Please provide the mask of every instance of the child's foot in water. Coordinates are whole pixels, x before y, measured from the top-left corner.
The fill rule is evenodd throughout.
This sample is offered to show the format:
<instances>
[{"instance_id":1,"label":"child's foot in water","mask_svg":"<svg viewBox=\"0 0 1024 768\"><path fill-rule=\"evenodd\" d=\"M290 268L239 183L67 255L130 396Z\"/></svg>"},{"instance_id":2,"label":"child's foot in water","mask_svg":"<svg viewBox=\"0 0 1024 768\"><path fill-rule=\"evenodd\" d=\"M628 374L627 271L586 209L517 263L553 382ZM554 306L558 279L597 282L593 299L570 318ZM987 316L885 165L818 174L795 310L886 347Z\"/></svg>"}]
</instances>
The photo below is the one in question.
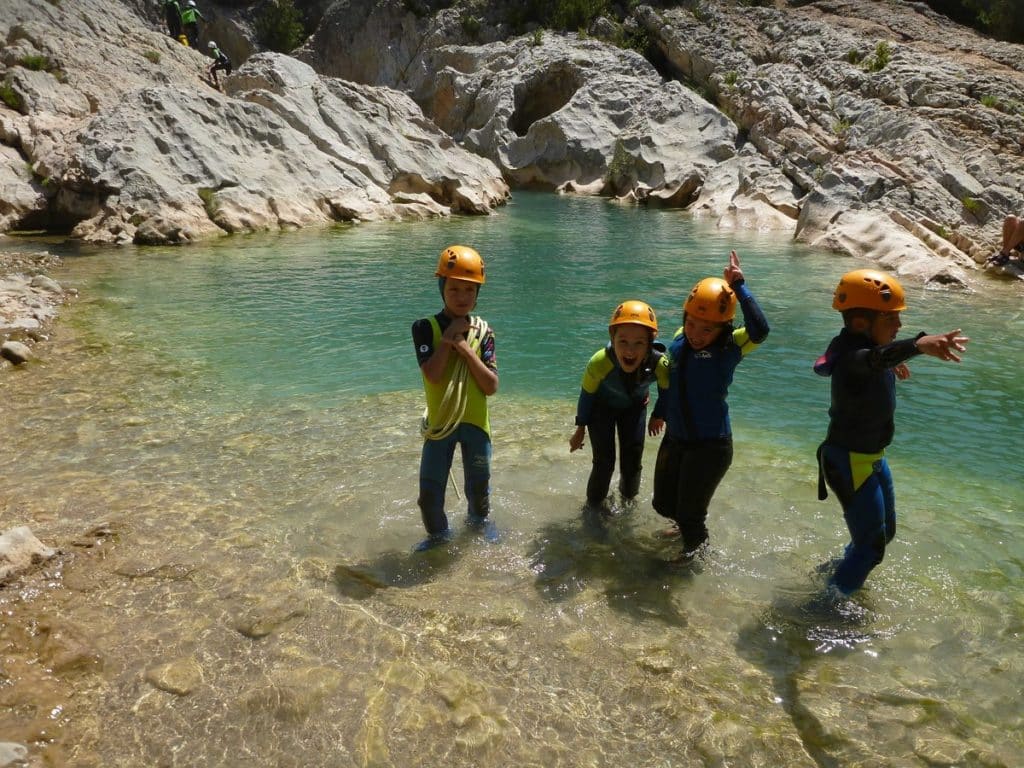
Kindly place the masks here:
<instances>
[{"instance_id":1,"label":"child's foot in water","mask_svg":"<svg viewBox=\"0 0 1024 768\"><path fill-rule=\"evenodd\" d=\"M453 536L451 529L445 529L444 531L430 535L425 539L415 546L414 551L419 552L427 551L450 542Z\"/></svg>"},{"instance_id":2,"label":"child's foot in water","mask_svg":"<svg viewBox=\"0 0 1024 768\"><path fill-rule=\"evenodd\" d=\"M491 543L496 543L499 538L499 532L495 523L488 517L481 517L470 513L467 517L467 528L474 531L480 532L487 541Z\"/></svg>"}]
</instances>

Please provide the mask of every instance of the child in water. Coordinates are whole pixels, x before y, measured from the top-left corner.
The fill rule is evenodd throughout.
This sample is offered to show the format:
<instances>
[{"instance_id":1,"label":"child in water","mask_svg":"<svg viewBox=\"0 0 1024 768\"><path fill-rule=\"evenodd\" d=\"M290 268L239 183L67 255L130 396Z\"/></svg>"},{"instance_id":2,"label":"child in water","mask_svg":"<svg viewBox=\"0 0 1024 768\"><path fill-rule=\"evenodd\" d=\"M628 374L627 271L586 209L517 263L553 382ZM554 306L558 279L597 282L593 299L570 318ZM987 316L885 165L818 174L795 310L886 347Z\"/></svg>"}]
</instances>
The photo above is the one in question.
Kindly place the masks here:
<instances>
[{"instance_id":1,"label":"child in water","mask_svg":"<svg viewBox=\"0 0 1024 768\"><path fill-rule=\"evenodd\" d=\"M490 509L490 464L492 452L487 398L499 389L493 330L481 317L469 315L476 305L480 287L485 283L484 262L475 249L461 245L452 245L441 252L435 272L444 304L443 309L432 317L416 320L411 329L427 401L422 427L424 440L419 473L419 505L428 537L416 548L424 550L447 541L451 534L445 510L445 490L457 444L461 445L465 492L470 523L493 536L494 530L487 519Z\"/></svg>"},{"instance_id":2,"label":"child in water","mask_svg":"<svg viewBox=\"0 0 1024 768\"><path fill-rule=\"evenodd\" d=\"M831 377L830 423L825 441L818 449L819 477L819 499L827 498L826 481L840 501L851 539L829 582L846 597L862 586L871 570L883 560L886 546L894 538L896 521L893 480L883 452L894 436L895 380L908 378L910 373L904 361L921 353L957 363L969 339L960 335L960 329L937 335L919 334L911 339L895 340L902 323L900 313L906 309L904 290L895 278L875 269L860 269L843 275L834 293L832 307L842 313L844 326L813 367L817 374Z\"/></svg>"},{"instance_id":3,"label":"child in water","mask_svg":"<svg viewBox=\"0 0 1024 768\"><path fill-rule=\"evenodd\" d=\"M729 468L733 455L732 436L726 397L736 368L746 355L764 341L769 332L768 323L745 282L737 253L732 251L722 279L710 277L696 283L683 306L683 326L676 334L662 363L669 370L666 416L666 433L659 450L655 469L653 506L657 513L674 521L682 538L683 552L682 561L693 560L709 537L706 521L709 504L717 487ZM743 311L744 326L734 329L733 324L737 302Z\"/></svg>"},{"instance_id":4,"label":"child in water","mask_svg":"<svg viewBox=\"0 0 1024 768\"><path fill-rule=\"evenodd\" d=\"M649 304L636 300L622 302L613 312L608 327L610 342L592 356L584 371L575 420L576 428L569 442L571 453L583 447L585 434L589 428L593 460L587 487L587 504L596 508L603 504L608 494L616 459L615 436L619 438L619 490L623 501L635 498L639 489L646 429L652 437L660 433L664 424L661 412L665 407L659 395L667 386L668 370L658 365L664 348L655 342L658 330L656 315ZM658 377L659 397L648 425L646 419L650 384Z\"/></svg>"}]
</instances>

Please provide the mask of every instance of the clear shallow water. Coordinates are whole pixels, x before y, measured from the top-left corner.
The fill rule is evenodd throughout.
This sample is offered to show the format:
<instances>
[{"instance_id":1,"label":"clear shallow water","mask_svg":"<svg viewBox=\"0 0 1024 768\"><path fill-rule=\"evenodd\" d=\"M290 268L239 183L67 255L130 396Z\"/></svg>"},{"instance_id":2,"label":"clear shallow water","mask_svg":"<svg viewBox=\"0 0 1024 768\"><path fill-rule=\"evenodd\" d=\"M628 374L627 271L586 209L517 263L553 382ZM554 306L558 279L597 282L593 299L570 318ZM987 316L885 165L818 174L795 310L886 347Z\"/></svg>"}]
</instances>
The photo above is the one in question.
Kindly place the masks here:
<instances>
[{"instance_id":1,"label":"clear shallow water","mask_svg":"<svg viewBox=\"0 0 1024 768\"><path fill-rule=\"evenodd\" d=\"M82 290L46 362L5 376L0 466L13 481L0 498L4 526L29 522L41 538L71 542L63 566L31 602L0 592L10 623L3 632L11 679L31 680L34 693L14 703L0 730L69 765L576 765L1014 765L1024 748L1020 707L1024 598L1017 446L1024 422L1024 320L1019 286L1001 285L985 297L910 286L905 332L964 329L973 340L963 366L918 358L901 390L896 442L890 450L900 515L896 542L861 596L836 610L820 604L817 566L838 554L846 536L836 501L817 502L813 453L825 427L828 390L809 368L839 326L829 298L839 274L858 265L769 237L703 229L679 214L521 193L495 217L230 239L204 248L123 250L67 260L61 280ZM657 440L649 441L641 504L604 522L580 518L590 455L567 453L581 368L603 341L609 310L626 297L652 302L668 336L678 323L681 299L696 279L719 272L733 246L772 325L770 340L740 367L730 396L738 455L711 508L712 555L697 573L675 569L648 499ZM421 531L415 495L421 391L408 326L441 306L432 270L438 250L452 241L478 246L489 268L478 311L496 328L502 389L493 401L495 517L504 535L494 546L465 533L448 550L412 555ZM453 520L463 515L451 493Z\"/></svg>"}]
</instances>

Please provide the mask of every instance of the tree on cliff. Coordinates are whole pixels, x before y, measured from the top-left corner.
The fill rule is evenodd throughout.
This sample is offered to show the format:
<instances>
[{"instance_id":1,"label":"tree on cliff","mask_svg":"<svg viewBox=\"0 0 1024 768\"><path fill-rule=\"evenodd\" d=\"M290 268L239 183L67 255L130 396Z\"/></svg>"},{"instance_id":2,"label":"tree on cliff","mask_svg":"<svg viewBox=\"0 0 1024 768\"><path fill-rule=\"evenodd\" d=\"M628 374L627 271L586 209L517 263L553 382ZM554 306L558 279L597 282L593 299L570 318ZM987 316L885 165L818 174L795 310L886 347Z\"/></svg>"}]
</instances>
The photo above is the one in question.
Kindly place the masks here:
<instances>
[{"instance_id":1,"label":"tree on cliff","mask_svg":"<svg viewBox=\"0 0 1024 768\"><path fill-rule=\"evenodd\" d=\"M273 0L264 9L256 21L256 32L261 45L270 50L282 53L289 53L293 50L302 42L306 35L300 12L295 6L293 0Z\"/></svg>"},{"instance_id":2,"label":"tree on cliff","mask_svg":"<svg viewBox=\"0 0 1024 768\"><path fill-rule=\"evenodd\" d=\"M1015 42L1024 42L1024 14L1020 10L1020 0L926 0L927 4L936 11L955 21L972 26L999 39Z\"/></svg>"}]
</instances>

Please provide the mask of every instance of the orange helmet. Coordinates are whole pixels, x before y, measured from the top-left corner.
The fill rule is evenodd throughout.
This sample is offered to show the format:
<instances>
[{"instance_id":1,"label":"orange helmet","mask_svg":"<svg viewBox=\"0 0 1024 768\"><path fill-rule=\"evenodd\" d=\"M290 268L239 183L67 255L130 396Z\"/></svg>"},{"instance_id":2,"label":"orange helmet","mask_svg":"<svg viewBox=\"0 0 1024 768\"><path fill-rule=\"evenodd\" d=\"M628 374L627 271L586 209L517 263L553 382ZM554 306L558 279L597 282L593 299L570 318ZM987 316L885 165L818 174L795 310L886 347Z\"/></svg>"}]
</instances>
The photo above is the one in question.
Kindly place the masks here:
<instances>
[{"instance_id":1,"label":"orange helmet","mask_svg":"<svg viewBox=\"0 0 1024 768\"><path fill-rule=\"evenodd\" d=\"M897 280L884 272L873 269L861 269L846 273L841 279L835 291L832 306L835 310L863 309L879 311L901 311L906 309L904 290Z\"/></svg>"},{"instance_id":2,"label":"orange helmet","mask_svg":"<svg viewBox=\"0 0 1024 768\"><path fill-rule=\"evenodd\" d=\"M609 322L610 333L615 326L627 324L635 324L651 329L656 336L658 329L656 315L652 308L645 302L637 300L627 300L616 307Z\"/></svg>"},{"instance_id":3,"label":"orange helmet","mask_svg":"<svg viewBox=\"0 0 1024 768\"><path fill-rule=\"evenodd\" d=\"M481 285L485 284L485 268L484 263L478 252L471 247L460 245L451 245L442 251L439 257L437 268L435 275L441 278L454 278Z\"/></svg>"},{"instance_id":4,"label":"orange helmet","mask_svg":"<svg viewBox=\"0 0 1024 768\"><path fill-rule=\"evenodd\" d=\"M684 314L693 316L709 322L728 322L734 319L737 301L736 295L723 278L708 277L698 282L693 288L683 305Z\"/></svg>"}]
</instances>

